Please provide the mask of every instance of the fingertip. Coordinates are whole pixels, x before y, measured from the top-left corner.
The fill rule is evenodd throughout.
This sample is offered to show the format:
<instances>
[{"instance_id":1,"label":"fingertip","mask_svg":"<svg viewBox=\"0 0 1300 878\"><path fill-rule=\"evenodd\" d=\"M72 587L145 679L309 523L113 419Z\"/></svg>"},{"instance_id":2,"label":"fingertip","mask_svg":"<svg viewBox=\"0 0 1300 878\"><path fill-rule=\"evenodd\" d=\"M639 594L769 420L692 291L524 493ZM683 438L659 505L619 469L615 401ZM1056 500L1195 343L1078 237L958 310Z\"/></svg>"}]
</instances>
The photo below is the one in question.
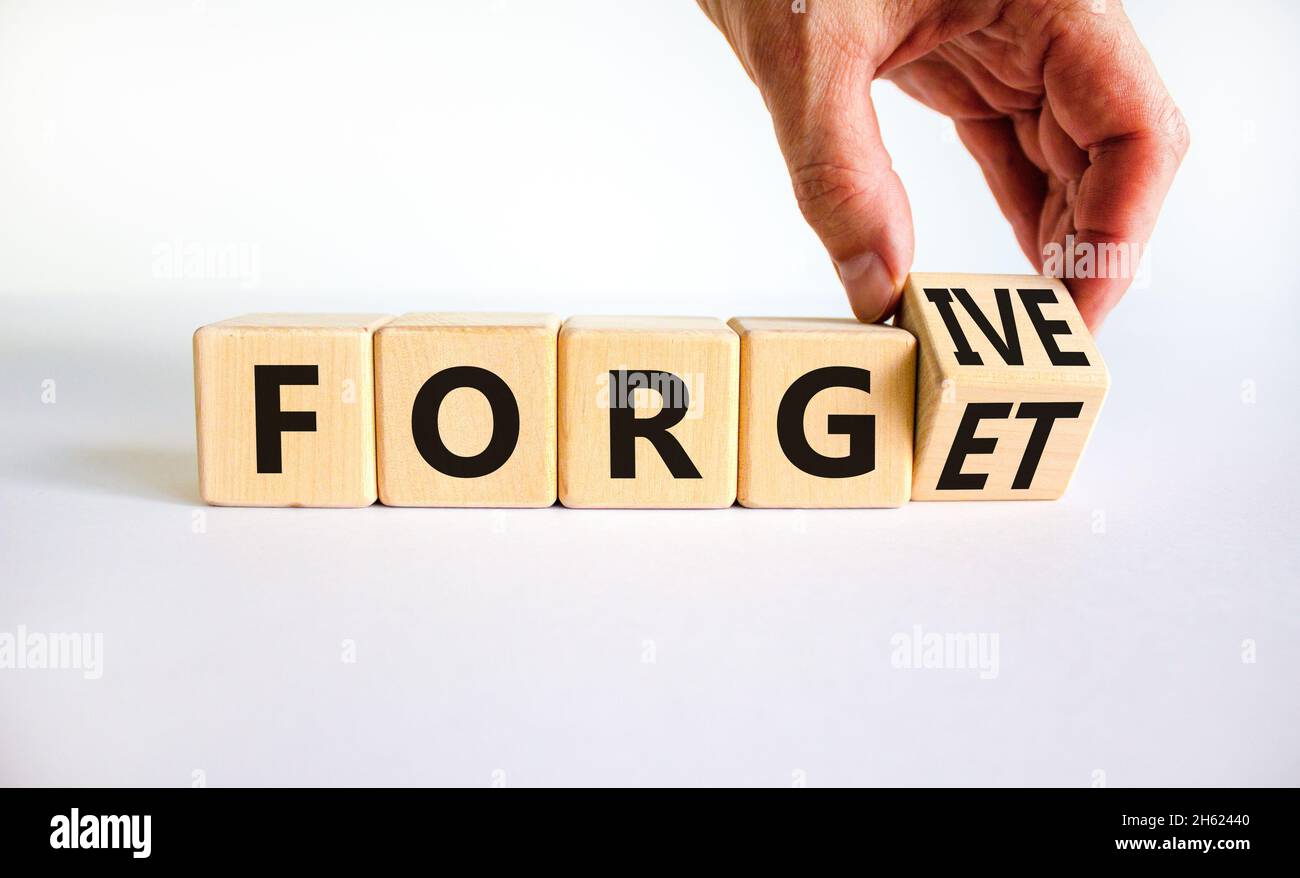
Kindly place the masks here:
<instances>
[{"instance_id":1,"label":"fingertip","mask_svg":"<svg viewBox=\"0 0 1300 878\"><path fill-rule=\"evenodd\" d=\"M1095 337L1110 313L1124 294L1127 283L1117 284L1113 280L1095 279L1076 279L1067 284L1074 303L1090 333Z\"/></svg>"},{"instance_id":2,"label":"fingertip","mask_svg":"<svg viewBox=\"0 0 1300 878\"><path fill-rule=\"evenodd\" d=\"M834 263L856 318L863 323L876 323L885 319L892 313L902 286L886 263L877 252L871 251Z\"/></svg>"}]
</instances>

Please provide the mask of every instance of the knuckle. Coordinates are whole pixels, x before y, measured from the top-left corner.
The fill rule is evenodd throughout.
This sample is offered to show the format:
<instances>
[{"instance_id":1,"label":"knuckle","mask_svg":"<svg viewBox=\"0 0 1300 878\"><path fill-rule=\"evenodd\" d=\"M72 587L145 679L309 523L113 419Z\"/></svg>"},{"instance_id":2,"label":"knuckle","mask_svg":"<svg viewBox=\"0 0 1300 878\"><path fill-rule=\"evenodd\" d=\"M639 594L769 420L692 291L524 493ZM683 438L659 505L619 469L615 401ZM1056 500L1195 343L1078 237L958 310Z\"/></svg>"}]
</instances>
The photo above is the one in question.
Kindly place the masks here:
<instances>
[{"instance_id":1,"label":"knuckle","mask_svg":"<svg viewBox=\"0 0 1300 878\"><path fill-rule=\"evenodd\" d=\"M807 222L824 235L833 235L837 228L844 225L847 217L853 213L856 205L868 191L868 175L851 167L824 162L802 164L793 170L791 176L796 200Z\"/></svg>"},{"instance_id":2,"label":"knuckle","mask_svg":"<svg viewBox=\"0 0 1300 878\"><path fill-rule=\"evenodd\" d=\"M1190 146L1190 132L1185 117L1171 99L1160 117L1160 130L1174 155L1180 161L1184 158Z\"/></svg>"}]
</instances>

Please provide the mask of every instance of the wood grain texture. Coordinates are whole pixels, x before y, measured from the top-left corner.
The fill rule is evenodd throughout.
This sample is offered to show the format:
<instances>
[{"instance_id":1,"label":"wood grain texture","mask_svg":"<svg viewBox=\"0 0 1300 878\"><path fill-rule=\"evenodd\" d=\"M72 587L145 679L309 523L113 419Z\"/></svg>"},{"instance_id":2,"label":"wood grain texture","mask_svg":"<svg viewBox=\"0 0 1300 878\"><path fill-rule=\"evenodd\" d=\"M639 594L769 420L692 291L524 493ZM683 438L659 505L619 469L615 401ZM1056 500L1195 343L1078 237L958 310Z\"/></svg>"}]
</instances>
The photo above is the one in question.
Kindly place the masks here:
<instances>
[{"instance_id":1,"label":"wood grain texture","mask_svg":"<svg viewBox=\"0 0 1300 878\"><path fill-rule=\"evenodd\" d=\"M737 317L728 322L741 339L741 362L738 500L747 507L897 507L909 501L912 483L913 425L917 341L910 333L892 327L861 324L853 319ZM848 367L868 371L870 392L846 386L829 387L814 394L803 412L802 431L813 451L830 458L849 458L851 436L830 430L829 417L838 416L874 416L874 465L870 472L844 477L813 475L796 465L782 448L778 435L778 412L785 395L796 381L818 369ZM857 459L872 447L860 443L852 449Z\"/></svg>"},{"instance_id":2,"label":"wood grain texture","mask_svg":"<svg viewBox=\"0 0 1300 878\"><path fill-rule=\"evenodd\" d=\"M403 315L382 327L376 335L375 351L378 436L379 495L383 504L396 506L541 507L553 505L557 496L556 404L558 316L546 314L419 313ZM473 478L458 477L436 470L421 454L412 434L412 407L425 381L444 370L467 365L487 370L502 379L512 392L519 416L519 437L508 459L493 472ZM468 387L449 392L438 411L438 431L449 452L466 458L483 453L496 428L490 403L482 392Z\"/></svg>"},{"instance_id":3,"label":"wood grain texture","mask_svg":"<svg viewBox=\"0 0 1300 878\"><path fill-rule=\"evenodd\" d=\"M1059 280L1035 276L912 273L905 285L898 324L918 337L919 349L913 500L1057 499L1066 491L1098 415L1110 383L1107 369L1067 290ZM1042 418L1044 403L1077 408L1077 417ZM1032 465L1035 430L1040 431L1041 456L1036 467ZM983 328L961 297L965 296L987 323ZM959 329L956 337L946 324L945 309ZM999 295L1010 313L1004 323ZM962 447L977 449L963 455ZM959 350L968 362L959 362Z\"/></svg>"},{"instance_id":4,"label":"wood grain texture","mask_svg":"<svg viewBox=\"0 0 1300 878\"><path fill-rule=\"evenodd\" d=\"M373 389L373 332L389 318L376 314L251 314L201 327L194 335L195 384L200 490L202 498L212 505L346 507L369 506L377 497ZM315 412L315 430L280 432L280 472L259 472L257 456L255 370L255 366L316 366L316 383L279 387L279 411Z\"/></svg>"},{"instance_id":5,"label":"wood grain texture","mask_svg":"<svg viewBox=\"0 0 1300 878\"><path fill-rule=\"evenodd\" d=\"M559 493L562 504L573 507L717 508L729 506L735 501L739 391L739 338L722 321L712 318L682 317L574 317L565 322L559 334ZM619 392L610 386L610 372L652 370L676 374L688 389L685 416L669 430L701 477L676 479L655 447L646 438L635 439L635 478L615 478L611 458L611 408ZM664 405L659 393L643 388L632 393L636 418L653 417Z\"/></svg>"}]
</instances>

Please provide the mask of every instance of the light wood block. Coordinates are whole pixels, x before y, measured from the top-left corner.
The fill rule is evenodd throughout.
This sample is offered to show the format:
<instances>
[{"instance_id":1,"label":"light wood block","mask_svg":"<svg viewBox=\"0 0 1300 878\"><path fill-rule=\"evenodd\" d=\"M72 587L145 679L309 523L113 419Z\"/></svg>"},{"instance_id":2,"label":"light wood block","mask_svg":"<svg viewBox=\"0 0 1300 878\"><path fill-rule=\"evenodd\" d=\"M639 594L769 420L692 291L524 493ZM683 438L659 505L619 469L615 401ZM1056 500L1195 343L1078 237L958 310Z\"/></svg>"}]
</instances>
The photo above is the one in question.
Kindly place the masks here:
<instances>
[{"instance_id":1,"label":"light wood block","mask_svg":"<svg viewBox=\"0 0 1300 878\"><path fill-rule=\"evenodd\" d=\"M1057 499L1066 491L1110 385L1107 369L1067 290L1060 281L1048 277L912 273L905 285L898 324L918 337L920 348L917 389L917 424L912 500Z\"/></svg>"},{"instance_id":2,"label":"light wood block","mask_svg":"<svg viewBox=\"0 0 1300 878\"><path fill-rule=\"evenodd\" d=\"M865 325L853 319L738 317L728 323L741 339L741 360L738 501L747 507L897 507L907 502L911 494L916 363L916 340L910 333L888 326Z\"/></svg>"},{"instance_id":3,"label":"light wood block","mask_svg":"<svg viewBox=\"0 0 1300 878\"><path fill-rule=\"evenodd\" d=\"M556 426L557 336L561 319L547 314L413 313L391 320L376 333L375 352L378 435L379 497L384 504L398 506L541 507L553 505L557 497Z\"/></svg>"},{"instance_id":4,"label":"light wood block","mask_svg":"<svg viewBox=\"0 0 1300 878\"><path fill-rule=\"evenodd\" d=\"M212 505L347 507L368 506L376 500L375 427L373 397L373 332L389 318L376 314L252 314L201 327L194 335L196 410L201 497Z\"/></svg>"},{"instance_id":5,"label":"light wood block","mask_svg":"<svg viewBox=\"0 0 1300 878\"><path fill-rule=\"evenodd\" d=\"M565 322L559 334L559 493L562 504L572 507L713 508L731 506L736 497L739 355L739 338L725 323L712 317L574 317Z\"/></svg>"}]
</instances>

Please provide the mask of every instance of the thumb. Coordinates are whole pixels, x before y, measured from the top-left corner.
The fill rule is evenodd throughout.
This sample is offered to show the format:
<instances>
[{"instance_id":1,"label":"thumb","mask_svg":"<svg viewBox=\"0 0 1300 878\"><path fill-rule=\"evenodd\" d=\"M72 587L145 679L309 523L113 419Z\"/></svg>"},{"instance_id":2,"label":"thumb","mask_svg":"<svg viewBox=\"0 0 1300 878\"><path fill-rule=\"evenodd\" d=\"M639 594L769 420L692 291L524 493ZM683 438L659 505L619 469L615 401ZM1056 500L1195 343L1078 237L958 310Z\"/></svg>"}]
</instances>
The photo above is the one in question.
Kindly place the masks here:
<instances>
[{"instance_id":1,"label":"thumb","mask_svg":"<svg viewBox=\"0 0 1300 878\"><path fill-rule=\"evenodd\" d=\"M827 248L857 318L865 323L886 319L895 309L904 279L912 263L914 243L912 220L907 195L882 141L869 88L875 72L869 65L838 59L829 83L805 76L766 96L776 133L791 175L794 191L803 215Z\"/></svg>"}]
</instances>

